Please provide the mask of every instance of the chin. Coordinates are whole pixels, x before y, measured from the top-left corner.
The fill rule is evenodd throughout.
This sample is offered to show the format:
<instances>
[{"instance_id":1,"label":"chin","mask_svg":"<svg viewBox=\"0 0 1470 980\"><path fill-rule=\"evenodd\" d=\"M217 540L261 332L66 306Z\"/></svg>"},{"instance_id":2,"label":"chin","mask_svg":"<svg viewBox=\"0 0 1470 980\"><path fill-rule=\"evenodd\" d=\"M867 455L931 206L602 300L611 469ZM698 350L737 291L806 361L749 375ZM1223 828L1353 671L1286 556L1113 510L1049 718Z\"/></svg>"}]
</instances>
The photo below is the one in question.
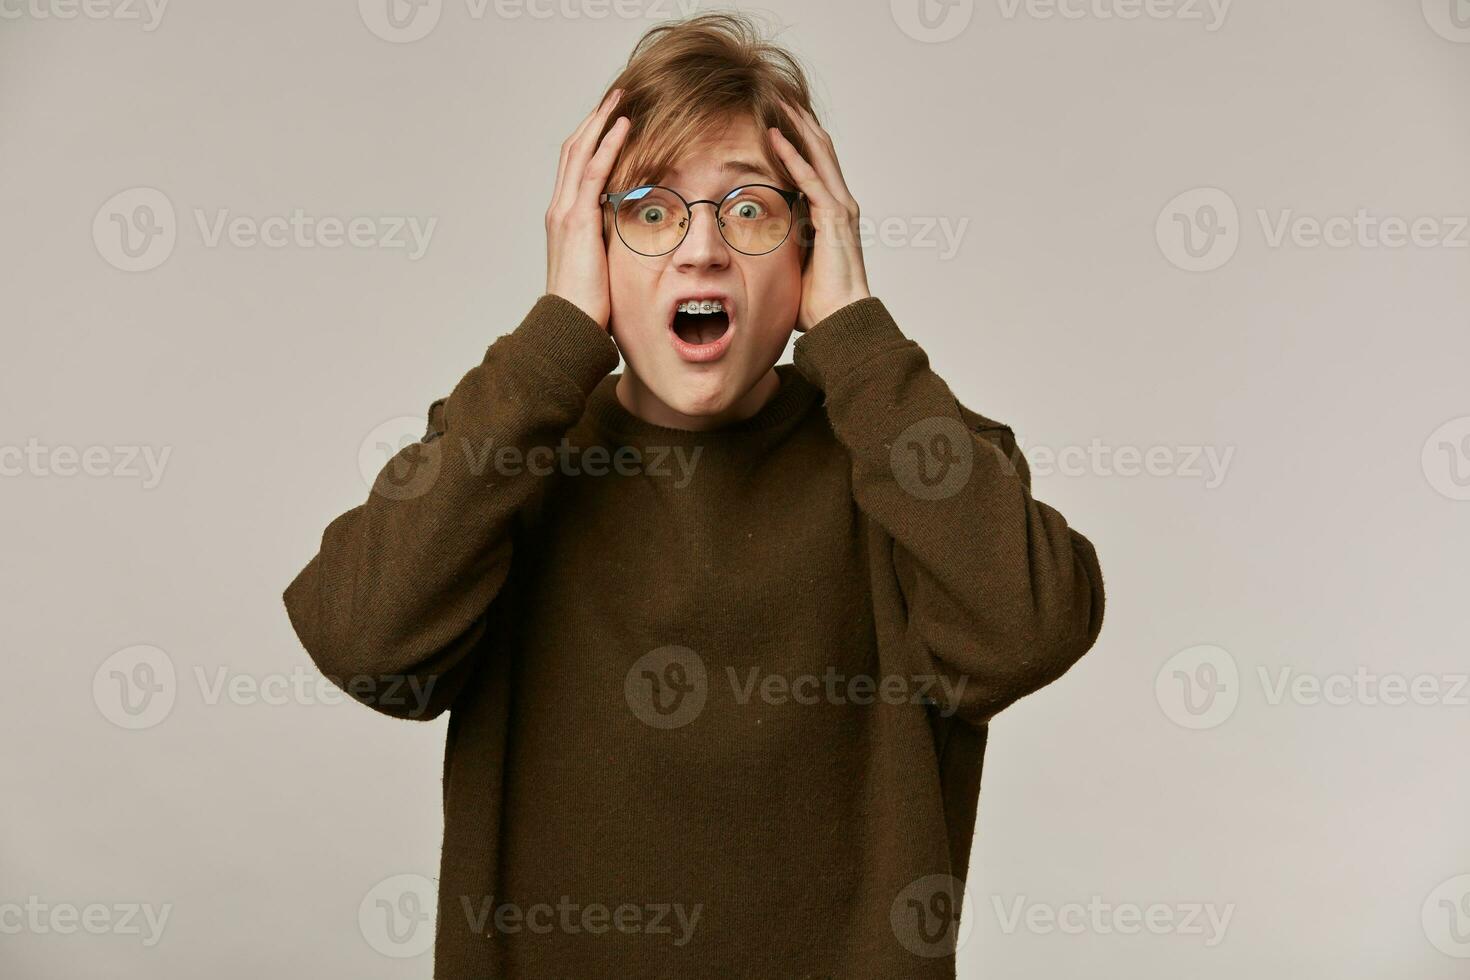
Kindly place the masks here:
<instances>
[{"instance_id":1,"label":"chin","mask_svg":"<svg viewBox=\"0 0 1470 980\"><path fill-rule=\"evenodd\" d=\"M684 416L693 418L715 416L727 410L742 394L724 372L681 372L683 377L676 376L662 379L658 388L653 389L654 394L672 410Z\"/></svg>"}]
</instances>

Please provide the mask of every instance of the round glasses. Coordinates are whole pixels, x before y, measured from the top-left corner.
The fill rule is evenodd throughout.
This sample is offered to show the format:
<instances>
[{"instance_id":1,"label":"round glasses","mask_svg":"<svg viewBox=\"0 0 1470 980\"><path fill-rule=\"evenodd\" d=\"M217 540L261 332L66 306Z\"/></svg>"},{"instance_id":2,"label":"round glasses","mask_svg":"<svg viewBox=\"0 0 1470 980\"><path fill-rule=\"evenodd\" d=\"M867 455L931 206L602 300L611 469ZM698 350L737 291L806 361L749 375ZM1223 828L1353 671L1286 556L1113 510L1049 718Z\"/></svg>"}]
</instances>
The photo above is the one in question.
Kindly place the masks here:
<instances>
[{"instance_id":1,"label":"round glasses","mask_svg":"<svg viewBox=\"0 0 1470 980\"><path fill-rule=\"evenodd\" d=\"M765 184L749 184L731 190L721 201L703 200L688 202L676 190L658 185L644 185L627 191L601 195L599 202L613 205L615 227L620 240L633 251L646 256L666 255L682 243L692 222L692 206L706 203L715 207L719 232L730 247L745 254L758 255L772 251L784 242L793 224L793 214L804 192L785 190Z\"/></svg>"}]
</instances>

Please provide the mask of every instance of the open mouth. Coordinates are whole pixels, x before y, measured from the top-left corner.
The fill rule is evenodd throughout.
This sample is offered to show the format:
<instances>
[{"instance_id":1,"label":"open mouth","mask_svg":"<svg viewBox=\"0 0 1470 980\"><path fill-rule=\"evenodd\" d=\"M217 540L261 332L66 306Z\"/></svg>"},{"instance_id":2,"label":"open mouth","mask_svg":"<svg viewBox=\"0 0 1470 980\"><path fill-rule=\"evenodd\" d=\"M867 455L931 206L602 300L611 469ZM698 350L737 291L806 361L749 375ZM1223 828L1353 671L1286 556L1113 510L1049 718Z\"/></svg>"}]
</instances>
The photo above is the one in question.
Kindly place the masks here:
<instances>
[{"instance_id":1,"label":"open mouth","mask_svg":"<svg viewBox=\"0 0 1470 980\"><path fill-rule=\"evenodd\" d=\"M679 302L672 315L669 329L672 344L679 358L692 363L711 362L720 359L727 351L737 327L727 297L709 296Z\"/></svg>"},{"instance_id":2,"label":"open mouth","mask_svg":"<svg viewBox=\"0 0 1470 980\"><path fill-rule=\"evenodd\" d=\"M687 344L699 346L714 343L724 336L730 326L729 315L723 311L707 313L697 313L675 312L672 327L676 335Z\"/></svg>"}]
</instances>

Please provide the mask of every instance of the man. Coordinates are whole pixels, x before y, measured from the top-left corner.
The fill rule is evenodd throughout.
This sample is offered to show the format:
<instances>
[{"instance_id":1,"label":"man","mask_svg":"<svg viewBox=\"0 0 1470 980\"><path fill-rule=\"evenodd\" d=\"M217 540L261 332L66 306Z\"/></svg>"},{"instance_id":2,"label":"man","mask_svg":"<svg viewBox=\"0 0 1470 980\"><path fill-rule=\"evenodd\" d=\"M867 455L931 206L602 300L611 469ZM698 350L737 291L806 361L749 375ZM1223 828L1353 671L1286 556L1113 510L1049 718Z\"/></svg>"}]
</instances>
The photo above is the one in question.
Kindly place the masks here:
<instances>
[{"instance_id":1,"label":"man","mask_svg":"<svg viewBox=\"0 0 1470 980\"><path fill-rule=\"evenodd\" d=\"M429 413L426 436L386 465L367 501L328 524L319 551L284 592L290 619L313 661L358 699L388 714L425 719L450 711L444 770L445 830L435 951L435 977L950 977L988 723L998 711L1061 675L1095 643L1103 617L1103 581L1092 545L1055 510L1035 500L1011 430L962 406L868 288L857 231L858 211L795 63L734 14L715 13L653 28L638 44L610 94L564 143L547 220L547 291ZM794 365L775 363L795 328Z\"/></svg>"}]
</instances>

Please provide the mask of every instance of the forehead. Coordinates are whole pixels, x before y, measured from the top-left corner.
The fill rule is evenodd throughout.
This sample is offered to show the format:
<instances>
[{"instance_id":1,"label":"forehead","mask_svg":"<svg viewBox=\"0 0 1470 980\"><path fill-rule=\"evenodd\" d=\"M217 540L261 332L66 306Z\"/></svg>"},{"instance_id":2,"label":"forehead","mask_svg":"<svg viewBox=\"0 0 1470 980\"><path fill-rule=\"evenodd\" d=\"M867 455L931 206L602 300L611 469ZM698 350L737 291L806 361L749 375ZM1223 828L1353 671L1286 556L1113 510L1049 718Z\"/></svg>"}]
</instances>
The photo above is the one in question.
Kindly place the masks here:
<instances>
[{"instance_id":1,"label":"forehead","mask_svg":"<svg viewBox=\"0 0 1470 980\"><path fill-rule=\"evenodd\" d=\"M745 116L732 121L724 130L688 145L661 179L666 181L699 182L723 184L733 179L759 178L766 182L780 183L771 165L762 132L751 117Z\"/></svg>"}]
</instances>

